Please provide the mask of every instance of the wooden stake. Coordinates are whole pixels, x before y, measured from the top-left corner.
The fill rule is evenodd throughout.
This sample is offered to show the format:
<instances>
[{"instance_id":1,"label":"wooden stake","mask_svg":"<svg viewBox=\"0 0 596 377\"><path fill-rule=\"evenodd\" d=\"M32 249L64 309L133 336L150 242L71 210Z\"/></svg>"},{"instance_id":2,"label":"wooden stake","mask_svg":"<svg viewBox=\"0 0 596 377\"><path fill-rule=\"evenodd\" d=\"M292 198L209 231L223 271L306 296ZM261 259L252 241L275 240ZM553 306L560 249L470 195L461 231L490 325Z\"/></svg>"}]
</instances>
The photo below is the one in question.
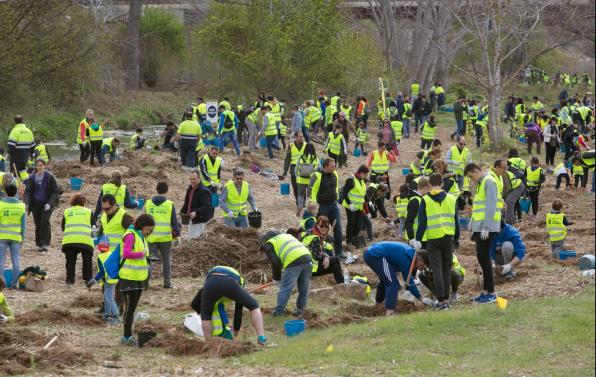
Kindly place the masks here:
<instances>
[{"instance_id":1,"label":"wooden stake","mask_svg":"<svg viewBox=\"0 0 596 377\"><path fill-rule=\"evenodd\" d=\"M56 340L58 337L58 335L54 336L43 348L43 350L45 350L49 348Z\"/></svg>"}]
</instances>

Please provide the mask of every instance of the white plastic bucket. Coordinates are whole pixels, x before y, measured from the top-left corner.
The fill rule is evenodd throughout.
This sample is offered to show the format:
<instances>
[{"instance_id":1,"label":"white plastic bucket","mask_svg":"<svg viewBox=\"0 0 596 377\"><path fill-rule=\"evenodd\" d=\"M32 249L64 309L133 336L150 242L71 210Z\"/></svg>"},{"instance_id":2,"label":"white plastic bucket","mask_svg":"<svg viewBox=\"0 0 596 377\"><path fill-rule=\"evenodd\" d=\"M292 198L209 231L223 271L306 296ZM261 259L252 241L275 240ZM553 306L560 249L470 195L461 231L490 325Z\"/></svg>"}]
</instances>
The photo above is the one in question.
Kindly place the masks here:
<instances>
[{"instance_id":1,"label":"white plastic bucket","mask_svg":"<svg viewBox=\"0 0 596 377\"><path fill-rule=\"evenodd\" d=\"M204 336L202 328L200 315L198 315L197 312L185 315L184 324L185 327L195 334L200 337Z\"/></svg>"}]
</instances>

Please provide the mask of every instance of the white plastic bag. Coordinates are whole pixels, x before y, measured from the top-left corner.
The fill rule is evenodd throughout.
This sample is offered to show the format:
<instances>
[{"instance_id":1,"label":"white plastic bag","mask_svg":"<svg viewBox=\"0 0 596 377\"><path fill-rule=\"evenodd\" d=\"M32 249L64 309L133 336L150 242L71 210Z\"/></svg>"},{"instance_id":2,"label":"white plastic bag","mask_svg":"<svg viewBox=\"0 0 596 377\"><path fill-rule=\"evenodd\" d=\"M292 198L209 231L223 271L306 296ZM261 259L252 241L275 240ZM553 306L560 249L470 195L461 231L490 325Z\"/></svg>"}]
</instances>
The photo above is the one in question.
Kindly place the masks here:
<instances>
[{"instance_id":1,"label":"white plastic bag","mask_svg":"<svg viewBox=\"0 0 596 377\"><path fill-rule=\"evenodd\" d=\"M195 334L200 337L204 336L202 328L200 315L199 315L195 312L190 314L185 315L184 324L185 327Z\"/></svg>"}]
</instances>

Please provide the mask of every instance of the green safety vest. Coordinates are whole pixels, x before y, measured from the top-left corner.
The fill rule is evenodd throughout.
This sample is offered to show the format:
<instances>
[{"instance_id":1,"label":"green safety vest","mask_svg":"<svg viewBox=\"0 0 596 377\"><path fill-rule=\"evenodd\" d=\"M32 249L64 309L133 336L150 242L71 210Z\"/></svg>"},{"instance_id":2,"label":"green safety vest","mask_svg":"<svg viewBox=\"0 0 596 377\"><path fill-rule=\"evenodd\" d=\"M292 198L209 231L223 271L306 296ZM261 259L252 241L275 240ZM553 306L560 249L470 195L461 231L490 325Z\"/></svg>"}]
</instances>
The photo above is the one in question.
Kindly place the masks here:
<instances>
[{"instance_id":1,"label":"green safety vest","mask_svg":"<svg viewBox=\"0 0 596 377\"><path fill-rule=\"evenodd\" d=\"M301 148L299 150L295 143L292 143L290 147L291 159L291 165L295 165L304 152L306 145L304 141Z\"/></svg>"},{"instance_id":2,"label":"green safety vest","mask_svg":"<svg viewBox=\"0 0 596 377\"><path fill-rule=\"evenodd\" d=\"M340 142L344 139L343 134L340 133L336 135L335 133L329 133L327 145L326 152L329 152L335 155L339 155L341 152L341 147L342 143Z\"/></svg>"},{"instance_id":3,"label":"green safety vest","mask_svg":"<svg viewBox=\"0 0 596 377\"><path fill-rule=\"evenodd\" d=\"M412 83L411 86L411 93L412 97L417 96L419 92L420 85L417 83Z\"/></svg>"},{"instance_id":4,"label":"green safety vest","mask_svg":"<svg viewBox=\"0 0 596 377\"><path fill-rule=\"evenodd\" d=\"M403 125L402 121L396 120L394 120L390 122L391 127L393 130L395 136L395 140L399 141L401 140Z\"/></svg>"},{"instance_id":5,"label":"green safety vest","mask_svg":"<svg viewBox=\"0 0 596 377\"><path fill-rule=\"evenodd\" d=\"M275 122L277 122L281 121L282 117L281 111L281 107L279 103L277 103L274 105L270 103L266 102L265 104L267 107L267 105L271 107L271 109L270 113L273 115Z\"/></svg>"},{"instance_id":6,"label":"green safety vest","mask_svg":"<svg viewBox=\"0 0 596 377\"><path fill-rule=\"evenodd\" d=\"M486 192L485 186L487 181L493 181L498 189L498 185L494 178L488 173L477 186L476 193L473 201L472 216L472 221L485 221L485 214ZM499 207L499 198L497 198L497 208L495 211L494 218L493 218L495 222L500 222L501 218L501 211ZM502 203L501 206L502 209Z\"/></svg>"},{"instance_id":7,"label":"green safety vest","mask_svg":"<svg viewBox=\"0 0 596 377\"><path fill-rule=\"evenodd\" d=\"M76 206L68 208L64 212L65 225L64 228L64 233L62 241L62 245L69 244L84 244L93 247L94 245L92 237L91 210L81 206Z\"/></svg>"},{"instance_id":8,"label":"green safety vest","mask_svg":"<svg viewBox=\"0 0 596 377\"><path fill-rule=\"evenodd\" d=\"M308 113L305 118L305 123L309 129L314 122L315 122L319 120L321 117L321 112L319 108L312 106L311 105L308 109Z\"/></svg>"},{"instance_id":9,"label":"green safety vest","mask_svg":"<svg viewBox=\"0 0 596 377\"><path fill-rule=\"evenodd\" d=\"M439 203L433 200L429 195L424 195L423 200L425 201L427 221L426 235L428 240L437 239L441 238L447 235L455 235L455 222L456 198L450 195L446 195L445 199Z\"/></svg>"},{"instance_id":10,"label":"green safety vest","mask_svg":"<svg viewBox=\"0 0 596 377\"><path fill-rule=\"evenodd\" d=\"M266 112L265 117L267 120L267 124L264 131L265 136L274 136L278 134L275 115L271 112Z\"/></svg>"},{"instance_id":11,"label":"green safety vest","mask_svg":"<svg viewBox=\"0 0 596 377\"><path fill-rule=\"evenodd\" d=\"M124 261L119 271L119 278L134 281L144 281L148 279L149 273L149 265L147 259L149 256L148 246L145 238L140 234L140 230L135 229L131 226L128 230L127 229L122 237L123 240L128 234L134 234L134 239L133 252L144 252L145 257L138 259L127 259L123 258L123 248L120 249L120 260Z\"/></svg>"},{"instance_id":12,"label":"green safety vest","mask_svg":"<svg viewBox=\"0 0 596 377\"><path fill-rule=\"evenodd\" d=\"M186 120L181 122L178 129L177 133L181 135L181 140L193 141L197 141L201 135L201 128L199 124L195 121L191 120Z\"/></svg>"},{"instance_id":13,"label":"green safety vest","mask_svg":"<svg viewBox=\"0 0 596 377\"><path fill-rule=\"evenodd\" d=\"M478 116L478 106L476 105L472 105L474 106L468 106L468 109L469 119L473 121L477 120Z\"/></svg>"},{"instance_id":14,"label":"green safety vest","mask_svg":"<svg viewBox=\"0 0 596 377\"><path fill-rule=\"evenodd\" d=\"M415 237L417 232L418 226L418 215L417 215L414 220L413 225L414 239ZM409 206L409 202L415 200L419 202L419 206L422 200L422 197L418 196L413 196L408 200L408 204ZM423 242L427 241L427 233L426 230L421 241ZM407 241L409 239L407 233L408 232L404 232L403 238ZM406 209L407 211L407 207L406 205ZM406 216L407 218L407 213Z\"/></svg>"},{"instance_id":15,"label":"green safety vest","mask_svg":"<svg viewBox=\"0 0 596 377\"><path fill-rule=\"evenodd\" d=\"M331 124L333 119L333 115L336 111L337 113L337 108L335 106L331 105L327 107L325 111L325 123L327 124Z\"/></svg>"},{"instance_id":16,"label":"green safety vest","mask_svg":"<svg viewBox=\"0 0 596 377\"><path fill-rule=\"evenodd\" d=\"M396 202L395 207L398 217L399 218L406 218L407 216L407 208L409 201L408 197L404 198L398 197Z\"/></svg>"},{"instance_id":17,"label":"green safety vest","mask_svg":"<svg viewBox=\"0 0 596 377\"><path fill-rule=\"evenodd\" d=\"M172 241L173 238L172 233L171 221L173 208L173 201L167 200L159 205L157 205L151 200L146 201L146 213L150 215L154 218L155 224L154 230L147 238L147 242L151 243Z\"/></svg>"},{"instance_id":18,"label":"green safety vest","mask_svg":"<svg viewBox=\"0 0 596 377\"><path fill-rule=\"evenodd\" d=\"M518 157L511 157L513 158L509 158L508 161L510 163L510 167L511 166L522 171L525 171L526 169L526 161Z\"/></svg>"},{"instance_id":19,"label":"green safety vest","mask_svg":"<svg viewBox=\"0 0 596 377\"><path fill-rule=\"evenodd\" d=\"M340 107L340 111L345 113L345 118L349 120L350 118L352 107L353 106L344 107L342 104Z\"/></svg>"},{"instance_id":20,"label":"green safety vest","mask_svg":"<svg viewBox=\"0 0 596 377\"><path fill-rule=\"evenodd\" d=\"M111 153L113 152L113 138L104 138L102 142L102 150L104 146L108 146L108 152Z\"/></svg>"},{"instance_id":21,"label":"green safety vest","mask_svg":"<svg viewBox=\"0 0 596 377\"><path fill-rule=\"evenodd\" d=\"M49 159L48 153L47 152L47 148L46 146L42 144L43 145L38 145L35 147L35 151L38 152L37 158L40 159L44 160L47 163Z\"/></svg>"},{"instance_id":22,"label":"green safety vest","mask_svg":"<svg viewBox=\"0 0 596 377\"><path fill-rule=\"evenodd\" d=\"M542 170L542 168L538 167L537 169L533 170L532 171L531 167L527 167L526 170L526 176L527 186L530 187L536 187L540 185L540 177Z\"/></svg>"},{"instance_id":23,"label":"green safety vest","mask_svg":"<svg viewBox=\"0 0 596 377\"><path fill-rule=\"evenodd\" d=\"M585 151L581 153L579 157L580 157L581 160L583 165L589 168L593 168L595 165L596 156L594 156L590 158L586 158L582 157L588 152L594 152L594 150L590 150L592 151Z\"/></svg>"},{"instance_id":24,"label":"green safety vest","mask_svg":"<svg viewBox=\"0 0 596 377\"><path fill-rule=\"evenodd\" d=\"M107 273L105 266L105 261L107 260L111 253L111 251L107 251L105 252L100 252L98 255L98 265L104 266L103 267L104 275L100 281L99 280L99 285L103 285L105 280L106 283L114 285L118 282L117 278L111 279Z\"/></svg>"},{"instance_id":25,"label":"green safety vest","mask_svg":"<svg viewBox=\"0 0 596 377\"><path fill-rule=\"evenodd\" d=\"M453 168L454 173L459 175L463 175L463 171L467 162L468 152L469 154L469 148L465 147L460 151L457 146L452 146L450 152L451 150L451 157Z\"/></svg>"},{"instance_id":26,"label":"green safety vest","mask_svg":"<svg viewBox=\"0 0 596 377\"><path fill-rule=\"evenodd\" d=\"M366 194L366 183L364 180L356 178L355 176L352 176L354 182L354 186L348 193L348 197L351 202L354 206L356 210L363 210L364 203ZM344 200L342 204L345 208L349 208L349 206L345 200Z\"/></svg>"},{"instance_id":27,"label":"green safety vest","mask_svg":"<svg viewBox=\"0 0 596 377\"><path fill-rule=\"evenodd\" d=\"M268 242L273 246L276 256L280 259L283 269L287 268L291 263L303 256L307 255L312 257L310 252L307 247L291 235L289 234L281 234L271 238Z\"/></svg>"},{"instance_id":28,"label":"green safety vest","mask_svg":"<svg viewBox=\"0 0 596 377\"><path fill-rule=\"evenodd\" d=\"M310 176L308 177L302 177L298 174L300 169L297 167L304 165L312 165L313 169L313 171L317 168L318 164L318 161L315 155L310 158L311 159L305 160L302 155L298 160L296 166L295 170L296 176L296 180L297 184L309 185L310 181Z\"/></svg>"},{"instance_id":29,"label":"green safety vest","mask_svg":"<svg viewBox=\"0 0 596 377\"><path fill-rule=\"evenodd\" d=\"M102 186L102 196L109 194L113 195L116 199L116 204L123 207L125 199L127 187L123 184L118 186L112 183L107 183Z\"/></svg>"},{"instance_id":30,"label":"green safety vest","mask_svg":"<svg viewBox=\"0 0 596 377\"><path fill-rule=\"evenodd\" d=\"M139 137L139 135L135 133L135 134L131 136L129 143L129 149L134 150L137 148L137 141Z\"/></svg>"},{"instance_id":31,"label":"green safety vest","mask_svg":"<svg viewBox=\"0 0 596 377\"><path fill-rule=\"evenodd\" d=\"M415 176L419 176L421 175L421 171L419 167L414 164L414 162L411 162L409 168L410 166L411 173L415 174L413 175Z\"/></svg>"},{"instance_id":32,"label":"green safety vest","mask_svg":"<svg viewBox=\"0 0 596 377\"><path fill-rule=\"evenodd\" d=\"M437 126L431 127L429 122L425 120L421 133L421 139L426 140L432 140L435 138Z\"/></svg>"},{"instance_id":33,"label":"green safety vest","mask_svg":"<svg viewBox=\"0 0 596 377\"><path fill-rule=\"evenodd\" d=\"M457 199L459 197L460 193L459 187L457 181L452 177L451 177L447 179L453 181L453 183L450 188L448 192L448 193Z\"/></svg>"},{"instance_id":34,"label":"green safety vest","mask_svg":"<svg viewBox=\"0 0 596 377\"><path fill-rule=\"evenodd\" d=\"M26 210L26 205L22 202L10 202L0 201L0 239L19 242L19 243L23 241L21 231L21 222Z\"/></svg>"},{"instance_id":35,"label":"green safety vest","mask_svg":"<svg viewBox=\"0 0 596 377\"><path fill-rule=\"evenodd\" d=\"M406 102L405 104L404 102L404 111L402 117L402 119L411 119L412 115L407 115L407 113L412 111L412 104Z\"/></svg>"},{"instance_id":36,"label":"green safety vest","mask_svg":"<svg viewBox=\"0 0 596 377\"><path fill-rule=\"evenodd\" d=\"M575 176L583 176L584 174L584 170L582 166L580 165L573 165L572 174Z\"/></svg>"},{"instance_id":37,"label":"green safety vest","mask_svg":"<svg viewBox=\"0 0 596 377\"><path fill-rule=\"evenodd\" d=\"M358 140L361 144L365 144L369 139L370 138L368 133L365 129L359 128L358 128L356 132L356 135Z\"/></svg>"},{"instance_id":38,"label":"green safety vest","mask_svg":"<svg viewBox=\"0 0 596 377\"><path fill-rule=\"evenodd\" d=\"M226 205L229 210L233 212L234 217L243 216L247 216L246 206L248 202L249 190L249 184L245 181L242 182L242 186L239 194L234 182L230 180L226 185L227 192L226 201ZM229 217L227 213L228 212L224 212L224 217Z\"/></svg>"},{"instance_id":39,"label":"green safety vest","mask_svg":"<svg viewBox=\"0 0 596 377\"><path fill-rule=\"evenodd\" d=\"M463 192L465 191L470 192L470 178L468 176L464 176L463 183L461 191Z\"/></svg>"},{"instance_id":40,"label":"green safety vest","mask_svg":"<svg viewBox=\"0 0 596 377\"><path fill-rule=\"evenodd\" d=\"M34 139L32 131L24 124L20 123L21 124L16 124L12 130L9 135L9 143L14 141L16 149L25 149L29 150L34 144Z\"/></svg>"},{"instance_id":41,"label":"green safety vest","mask_svg":"<svg viewBox=\"0 0 596 377\"><path fill-rule=\"evenodd\" d=\"M339 96L333 96L332 98L331 96L330 103L331 105L336 107L338 106L338 102L340 98Z\"/></svg>"},{"instance_id":42,"label":"green safety vest","mask_svg":"<svg viewBox=\"0 0 596 377\"><path fill-rule=\"evenodd\" d=\"M224 122L222 130L222 132L230 132L235 130L235 126L234 121L236 118L236 114L230 110L225 110L221 113L224 117Z\"/></svg>"},{"instance_id":43,"label":"green safety vest","mask_svg":"<svg viewBox=\"0 0 596 377\"><path fill-rule=\"evenodd\" d=\"M108 222L107 214L103 213L101 214L100 221L104 235L108 237L110 245L110 251L113 251L119 244L121 247L122 236L126 230L121 224L126 211L120 208L119 207L117 211Z\"/></svg>"},{"instance_id":44,"label":"green safety vest","mask_svg":"<svg viewBox=\"0 0 596 377\"><path fill-rule=\"evenodd\" d=\"M97 130L94 130L92 126L89 126L88 131L89 129L89 137L90 141L99 141L103 140L103 128L101 125L97 125L99 126Z\"/></svg>"},{"instance_id":45,"label":"green safety vest","mask_svg":"<svg viewBox=\"0 0 596 377\"><path fill-rule=\"evenodd\" d=\"M498 191L499 199L497 207L501 209L504 208L503 192L504 182L503 184L503 179L502 177L498 175L492 169L488 172L493 178L496 182Z\"/></svg>"},{"instance_id":46,"label":"green safety vest","mask_svg":"<svg viewBox=\"0 0 596 377\"><path fill-rule=\"evenodd\" d=\"M222 161L222 159L218 156L213 164L210 159L207 155L202 157L205 162L207 173L210 179L211 180L203 182L204 186L208 187L212 186L210 181L213 181L216 184L220 182L220 178L218 178L218 174Z\"/></svg>"},{"instance_id":47,"label":"green safety vest","mask_svg":"<svg viewBox=\"0 0 596 377\"><path fill-rule=\"evenodd\" d=\"M317 197L321 182L322 178L322 173L320 172L316 172L312 173L314 174L316 178L311 189L311 201L315 203L317 203ZM339 177L337 171L333 171L336 178L336 193L339 194Z\"/></svg>"},{"instance_id":48,"label":"green safety vest","mask_svg":"<svg viewBox=\"0 0 596 377\"><path fill-rule=\"evenodd\" d=\"M546 213L546 225L549 237L550 242L554 242L564 240L566 237L567 231L566 227L563 223L563 220L566 214L562 213L556 214L554 213Z\"/></svg>"},{"instance_id":49,"label":"green safety vest","mask_svg":"<svg viewBox=\"0 0 596 377\"><path fill-rule=\"evenodd\" d=\"M373 173L378 174L382 174L386 173L389 169L389 162L387 154L389 152L385 151L382 155L378 150L373 151L373 156L371 164L371 169Z\"/></svg>"},{"instance_id":50,"label":"green safety vest","mask_svg":"<svg viewBox=\"0 0 596 377\"><path fill-rule=\"evenodd\" d=\"M508 171L507 172L511 185L511 189L513 190L517 188L522 184L522 180L518 178L516 178L514 174L512 172Z\"/></svg>"}]
</instances>

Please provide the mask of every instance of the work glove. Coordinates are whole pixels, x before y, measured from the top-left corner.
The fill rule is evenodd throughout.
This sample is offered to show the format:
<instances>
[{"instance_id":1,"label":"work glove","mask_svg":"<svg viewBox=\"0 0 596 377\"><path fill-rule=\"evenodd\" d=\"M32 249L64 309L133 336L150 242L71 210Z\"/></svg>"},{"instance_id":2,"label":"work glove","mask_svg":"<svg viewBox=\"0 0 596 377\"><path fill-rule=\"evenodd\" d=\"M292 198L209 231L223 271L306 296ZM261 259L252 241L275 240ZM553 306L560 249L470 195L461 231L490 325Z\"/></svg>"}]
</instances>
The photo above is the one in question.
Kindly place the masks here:
<instances>
[{"instance_id":1,"label":"work glove","mask_svg":"<svg viewBox=\"0 0 596 377\"><path fill-rule=\"evenodd\" d=\"M489 231L487 230L482 230L480 236L481 240L487 240L489 237Z\"/></svg>"},{"instance_id":2,"label":"work glove","mask_svg":"<svg viewBox=\"0 0 596 377\"><path fill-rule=\"evenodd\" d=\"M372 215L369 213L368 212L367 217L370 221L372 219Z\"/></svg>"},{"instance_id":3,"label":"work glove","mask_svg":"<svg viewBox=\"0 0 596 377\"><path fill-rule=\"evenodd\" d=\"M502 268L501 275L506 275L511 272L512 268L511 264L508 263L508 264L503 265Z\"/></svg>"},{"instance_id":4,"label":"work glove","mask_svg":"<svg viewBox=\"0 0 596 377\"><path fill-rule=\"evenodd\" d=\"M235 217L232 211L228 211L227 213L228 217L233 218Z\"/></svg>"},{"instance_id":5,"label":"work glove","mask_svg":"<svg viewBox=\"0 0 596 377\"><path fill-rule=\"evenodd\" d=\"M44 207L44 211L48 211L52 208L51 207L49 203L47 204L45 204Z\"/></svg>"},{"instance_id":6,"label":"work glove","mask_svg":"<svg viewBox=\"0 0 596 377\"><path fill-rule=\"evenodd\" d=\"M89 288L90 288L98 282L93 278L91 279L86 282L86 286Z\"/></svg>"},{"instance_id":7,"label":"work glove","mask_svg":"<svg viewBox=\"0 0 596 377\"><path fill-rule=\"evenodd\" d=\"M255 211L253 212L259 212L259 210L256 206L253 210Z\"/></svg>"},{"instance_id":8,"label":"work glove","mask_svg":"<svg viewBox=\"0 0 596 377\"><path fill-rule=\"evenodd\" d=\"M0 324L6 324L8 321L8 317L2 314L0 314Z\"/></svg>"},{"instance_id":9,"label":"work glove","mask_svg":"<svg viewBox=\"0 0 596 377\"><path fill-rule=\"evenodd\" d=\"M355 212L356 210L355 206L352 204L349 205L349 209L351 212Z\"/></svg>"},{"instance_id":10,"label":"work glove","mask_svg":"<svg viewBox=\"0 0 596 377\"><path fill-rule=\"evenodd\" d=\"M434 300L431 299L427 297L425 297L422 299L422 303L427 306L433 306L434 304Z\"/></svg>"},{"instance_id":11,"label":"work glove","mask_svg":"<svg viewBox=\"0 0 596 377\"><path fill-rule=\"evenodd\" d=\"M420 241L413 239L409 241L410 246L412 246L417 251L421 249L422 245Z\"/></svg>"}]
</instances>

